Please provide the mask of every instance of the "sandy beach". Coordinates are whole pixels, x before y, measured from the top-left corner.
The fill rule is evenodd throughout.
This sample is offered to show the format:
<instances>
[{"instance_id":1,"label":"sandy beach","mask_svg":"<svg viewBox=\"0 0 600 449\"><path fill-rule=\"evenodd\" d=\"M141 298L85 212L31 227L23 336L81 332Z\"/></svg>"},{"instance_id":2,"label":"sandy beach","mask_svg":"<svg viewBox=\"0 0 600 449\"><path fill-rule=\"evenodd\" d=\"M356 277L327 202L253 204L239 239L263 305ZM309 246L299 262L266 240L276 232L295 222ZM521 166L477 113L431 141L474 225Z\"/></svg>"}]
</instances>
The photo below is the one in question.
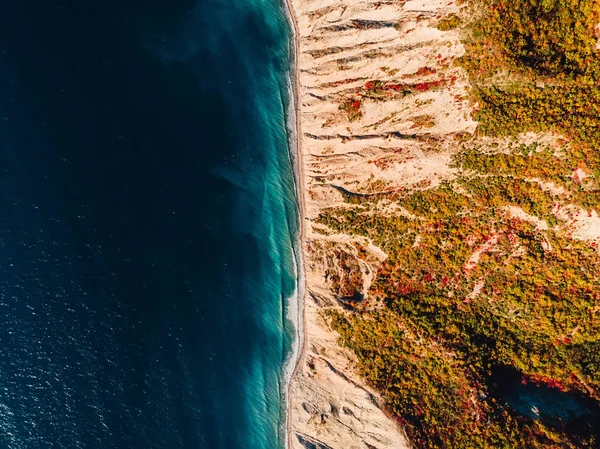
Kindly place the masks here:
<instances>
[{"instance_id":1,"label":"sandy beach","mask_svg":"<svg viewBox=\"0 0 600 449\"><path fill-rule=\"evenodd\" d=\"M468 101L465 96L466 76L451 66L452 60L463 53L458 33L438 31L433 25L439 18L457 11L454 2L369 2L354 0L286 0L294 35L295 56L294 79L298 169L305 290L301 302L300 347L287 398L288 447L292 449L313 448L399 449L411 447L401 426L386 414L381 398L363 382L356 371L354 355L337 345L338 335L330 329L320 314L322 310L339 306L326 275L334 263L327 255L338 247L350 254L355 253L356 238L345 235L324 235L313 222L321 209L343 203L339 187L348 191L381 190L427 182L435 183L452 176L447 154L428 151L428 139L444 140L460 132L472 132L476 124L470 120ZM391 91L382 98L367 100L363 95L368 81L375 80L390 83L434 83L440 79L452 80L407 100ZM361 261L365 294L385 253L370 242L366 242L371 262ZM350 120L341 106L350 99L361 103L358 120Z\"/></svg>"}]
</instances>

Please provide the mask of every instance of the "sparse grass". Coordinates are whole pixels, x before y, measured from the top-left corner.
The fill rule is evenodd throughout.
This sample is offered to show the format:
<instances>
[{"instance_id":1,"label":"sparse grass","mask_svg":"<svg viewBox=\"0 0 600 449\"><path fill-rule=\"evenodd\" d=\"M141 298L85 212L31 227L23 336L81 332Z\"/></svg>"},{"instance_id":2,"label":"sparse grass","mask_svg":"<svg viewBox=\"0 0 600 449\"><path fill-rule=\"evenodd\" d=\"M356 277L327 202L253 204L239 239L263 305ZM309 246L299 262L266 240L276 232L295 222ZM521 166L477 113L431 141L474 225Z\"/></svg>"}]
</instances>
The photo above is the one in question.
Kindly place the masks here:
<instances>
[{"instance_id":1,"label":"sparse grass","mask_svg":"<svg viewBox=\"0 0 600 449\"><path fill-rule=\"evenodd\" d=\"M441 19L436 25L437 28L442 31L447 31L452 30L458 28L461 24L461 19L457 16L453 14L447 17Z\"/></svg>"},{"instance_id":2,"label":"sparse grass","mask_svg":"<svg viewBox=\"0 0 600 449\"><path fill-rule=\"evenodd\" d=\"M361 100L359 99L353 98L346 101L339 106L339 110L345 112L349 121L357 121L362 117L363 113L361 110Z\"/></svg>"}]
</instances>

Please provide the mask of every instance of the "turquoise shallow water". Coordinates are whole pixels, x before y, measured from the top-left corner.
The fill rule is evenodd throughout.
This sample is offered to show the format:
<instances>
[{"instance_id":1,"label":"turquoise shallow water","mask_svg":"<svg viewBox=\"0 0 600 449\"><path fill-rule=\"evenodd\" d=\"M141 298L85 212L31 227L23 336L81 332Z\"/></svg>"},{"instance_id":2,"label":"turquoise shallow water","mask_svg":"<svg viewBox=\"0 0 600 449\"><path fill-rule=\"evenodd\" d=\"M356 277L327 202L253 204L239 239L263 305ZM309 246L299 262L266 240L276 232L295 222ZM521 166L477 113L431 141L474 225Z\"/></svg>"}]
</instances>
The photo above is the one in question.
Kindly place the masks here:
<instances>
[{"instance_id":1,"label":"turquoise shallow water","mask_svg":"<svg viewBox=\"0 0 600 449\"><path fill-rule=\"evenodd\" d=\"M0 325L0 446L8 448L273 448L283 447L283 366L290 353L293 332L285 310L297 287L292 248L298 233L297 203L285 123L288 103L289 29L280 0L230 0L101 2L89 0L35 0L31 2L4 2L0 7Z\"/></svg>"}]
</instances>

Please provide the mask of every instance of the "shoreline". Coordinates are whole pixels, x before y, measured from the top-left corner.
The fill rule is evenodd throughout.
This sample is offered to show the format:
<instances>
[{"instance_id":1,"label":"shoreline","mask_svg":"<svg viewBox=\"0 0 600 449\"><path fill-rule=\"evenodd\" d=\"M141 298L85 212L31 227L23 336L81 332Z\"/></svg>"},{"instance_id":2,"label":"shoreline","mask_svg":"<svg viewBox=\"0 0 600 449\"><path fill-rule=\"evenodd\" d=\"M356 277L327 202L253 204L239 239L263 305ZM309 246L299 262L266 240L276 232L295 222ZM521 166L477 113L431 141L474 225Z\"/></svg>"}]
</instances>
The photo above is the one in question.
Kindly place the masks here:
<instances>
[{"instance_id":1,"label":"shoreline","mask_svg":"<svg viewBox=\"0 0 600 449\"><path fill-rule=\"evenodd\" d=\"M307 303L308 285L310 281L317 298L331 297L330 285L322 285L312 267L307 271L306 264L307 220L310 212L306 197L307 191L305 159L311 155L304 152L302 128L300 113L303 94L300 89L299 52L301 38L300 29L296 13L304 13L295 9L293 0L285 0L283 4L290 27L290 66L288 78L291 92L287 113L288 149L293 166L298 198L299 220L298 237L292 247L297 263L298 275L296 332L297 344L284 368L285 382L283 392L285 404L284 413L285 449L292 449L310 444L322 444L333 449L343 449L360 440L364 448L372 447L376 443L385 445L381 449L409 449L410 445L403 430L383 410L376 392L371 390L353 370L354 355L338 345L339 335L330 329L323 328L317 321L320 300ZM345 404L356 410L356 416L352 411L348 414L350 421L338 419L334 429L328 432L329 445L316 435L313 429L308 429L310 418L298 415L298 405L306 414L305 401L319 403L326 416L334 403ZM308 358L318 365L319 378L305 377L302 366ZM323 349L328 355L317 355L308 350L309 330L311 343ZM299 446L293 439L294 435L298 436Z\"/></svg>"},{"instance_id":2,"label":"shoreline","mask_svg":"<svg viewBox=\"0 0 600 449\"><path fill-rule=\"evenodd\" d=\"M288 147L295 175L300 222L296 241L298 268L297 310L298 316L295 332L298 341L285 369L284 401L285 448L304 449L308 447L406 449L411 447L403 427L388 415L379 394L368 386L358 373L356 356L339 343L339 336L321 316L321 309L338 309L337 292L329 279L331 275L346 276L340 260L354 260L361 277L363 292L367 292L380 265L388 256L369 241L353 235L318 232L324 227L311 221L325 209L346 204L336 185L349 190L376 188L372 185L375 178L387 188L408 186L438 177L445 167L444 155L428 155L425 140L402 138L414 132L418 135L446 134L471 125L461 110L467 104L454 98L461 94L461 80L456 76L446 92L422 92L408 98L390 95L383 101L370 101L367 97L359 103L360 115L352 121L340 107L344 101L364 92L369 79L395 85L406 77L414 83L430 81L440 75L424 77L419 70L430 66L441 72L447 70L440 60L460 52L456 33L444 34L431 25L436 15L454 12L456 7L438 0L426 6L411 0L403 5L369 3L353 0L332 4L324 0L285 0L283 4L290 28L290 60L288 88L292 90L287 108ZM431 127L414 131L415 118L428 118L428 113L441 117ZM401 23L401 27L356 27L361 20L370 23ZM367 249L367 261L358 257L356 244ZM374 164L380 160L390 161L385 164Z\"/></svg>"},{"instance_id":3,"label":"shoreline","mask_svg":"<svg viewBox=\"0 0 600 449\"><path fill-rule=\"evenodd\" d=\"M295 330L296 343L290 359L284 368L285 382L284 394L285 406L285 419L284 423L285 441L284 447L288 449L292 448L291 438L292 432L291 413L292 409L291 403L292 399L290 388L293 380L297 373L301 363L305 356L305 343L306 339L304 321L304 307L306 292L306 279L304 266L305 220L305 200L303 154L301 142L302 138L300 127L300 119L298 65L299 36L297 20L290 0L284 0L283 5L290 28L290 58L291 66L289 72L289 77L291 94L287 114L293 113L292 122L288 128L288 149L294 172L298 205L298 234L295 245L292 241L292 246L296 261L297 273L296 315Z\"/></svg>"}]
</instances>

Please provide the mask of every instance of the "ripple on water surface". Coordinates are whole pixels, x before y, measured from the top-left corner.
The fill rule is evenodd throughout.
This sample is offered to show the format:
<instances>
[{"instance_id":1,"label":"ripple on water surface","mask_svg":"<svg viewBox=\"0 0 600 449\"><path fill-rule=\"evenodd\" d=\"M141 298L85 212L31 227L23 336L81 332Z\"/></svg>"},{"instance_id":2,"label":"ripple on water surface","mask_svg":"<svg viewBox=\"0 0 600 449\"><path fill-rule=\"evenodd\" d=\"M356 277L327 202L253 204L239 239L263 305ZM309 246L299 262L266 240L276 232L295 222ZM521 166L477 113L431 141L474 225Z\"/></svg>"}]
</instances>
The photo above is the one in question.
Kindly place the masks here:
<instances>
[{"instance_id":1,"label":"ripple on water surface","mask_svg":"<svg viewBox=\"0 0 600 449\"><path fill-rule=\"evenodd\" d=\"M218 0L133 2L41 1L4 3L0 7L0 433L0 446L11 448L274 448L282 445L281 369L290 345L283 306L295 289L292 247L297 231L297 211L285 126L288 33L282 6L278 1L235 2Z\"/></svg>"}]
</instances>

